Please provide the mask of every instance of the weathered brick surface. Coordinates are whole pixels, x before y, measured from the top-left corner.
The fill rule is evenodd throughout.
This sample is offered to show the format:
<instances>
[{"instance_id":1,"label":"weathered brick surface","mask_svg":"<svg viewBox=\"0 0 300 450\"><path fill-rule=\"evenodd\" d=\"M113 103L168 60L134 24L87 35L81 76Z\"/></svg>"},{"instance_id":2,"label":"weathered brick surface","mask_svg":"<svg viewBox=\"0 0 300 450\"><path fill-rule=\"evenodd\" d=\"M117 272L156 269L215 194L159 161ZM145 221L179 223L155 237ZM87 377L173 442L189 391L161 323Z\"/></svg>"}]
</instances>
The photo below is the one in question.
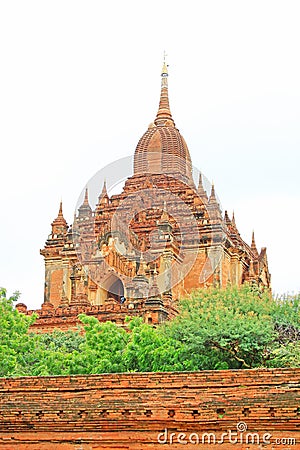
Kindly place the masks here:
<instances>
[{"instance_id":1,"label":"weathered brick surface","mask_svg":"<svg viewBox=\"0 0 300 450\"><path fill-rule=\"evenodd\" d=\"M154 320L150 323L157 324L160 322L159 315L161 312L166 317L173 318L178 312L174 305L169 305L167 309L165 306L155 302L147 303L144 301L136 302L134 310L130 310L127 305L123 305L114 299L107 299L104 305L79 305L60 307L55 308L53 305L44 304L42 308L37 310L27 310L27 306L22 303L16 305L17 309L24 314L29 315L36 313L38 317L33 325L29 329L36 332L51 332L55 329L66 331L71 329L75 330L83 326L78 317L80 314L84 314L95 317L101 322L111 321L119 325L124 325L127 317L143 317L146 319L148 315Z\"/></svg>"},{"instance_id":2,"label":"weathered brick surface","mask_svg":"<svg viewBox=\"0 0 300 450\"><path fill-rule=\"evenodd\" d=\"M284 369L264 370L227 371L208 371L188 373L143 373L58 377L26 377L14 379L0 379L0 449L38 450L71 449L157 449L161 448L210 449L252 449L256 448L283 449L300 449L300 369ZM240 428L246 425L248 430L236 434L238 423ZM164 441L167 435L167 443L158 443L158 435L164 431L159 440ZM206 433L212 433L209 441ZM222 444L222 432L226 435ZM197 436L200 442L196 444Z\"/></svg>"}]
</instances>

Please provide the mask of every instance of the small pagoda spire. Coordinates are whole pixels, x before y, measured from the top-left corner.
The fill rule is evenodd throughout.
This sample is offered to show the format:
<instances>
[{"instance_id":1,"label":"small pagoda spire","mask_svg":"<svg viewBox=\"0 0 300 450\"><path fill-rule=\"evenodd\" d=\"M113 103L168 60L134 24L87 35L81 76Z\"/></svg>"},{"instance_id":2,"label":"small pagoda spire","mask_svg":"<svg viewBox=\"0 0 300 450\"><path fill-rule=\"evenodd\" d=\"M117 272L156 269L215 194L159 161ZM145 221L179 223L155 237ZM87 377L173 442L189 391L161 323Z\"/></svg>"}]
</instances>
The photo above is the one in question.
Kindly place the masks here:
<instances>
[{"instance_id":1,"label":"small pagoda spire","mask_svg":"<svg viewBox=\"0 0 300 450\"><path fill-rule=\"evenodd\" d=\"M98 205L96 206L102 205L100 206L107 205L109 202L109 197L107 192L106 181L105 179L104 181L102 191L98 199Z\"/></svg>"},{"instance_id":2,"label":"small pagoda spire","mask_svg":"<svg viewBox=\"0 0 300 450\"><path fill-rule=\"evenodd\" d=\"M225 210L224 216L224 220L227 225L231 225L231 221L228 214L227 210Z\"/></svg>"},{"instance_id":3,"label":"small pagoda spire","mask_svg":"<svg viewBox=\"0 0 300 450\"><path fill-rule=\"evenodd\" d=\"M237 238L241 235L240 234L236 225L235 219L235 215L233 210L232 217L230 223L230 225L228 222L230 232L233 237Z\"/></svg>"},{"instance_id":4,"label":"small pagoda spire","mask_svg":"<svg viewBox=\"0 0 300 450\"><path fill-rule=\"evenodd\" d=\"M201 172L199 173L198 186L198 191L200 190L204 190L202 176Z\"/></svg>"},{"instance_id":5,"label":"small pagoda spire","mask_svg":"<svg viewBox=\"0 0 300 450\"><path fill-rule=\"evenodd\" d=\"M212 185L207 207L209 212L210 219L214 220L217 223L221 223L223 219L222 218L221 208L216 196L215 191L214 183L212 183Z\"/></svg>"},{"instance_id":6,"label":"small pagoda spire","mask_svg":"<svg viewBox=\"0 0 300 450\"><path fill-rule=\"evenodd\" d=\"M106 182L106 180L104 180L103 186L101 194L101 196L108 196Z\"/></svg>"},{"instance_id":7,"label":"small pagoda spire","mask_svg":"<svg viewBox=\"0 0 300 450\"><path fill-rule=\"evenodd\" d=\"M164 52L164 58L162 70L161 75L161 92L160 97L159 108L154 122L156 126L165 126L167 121L167 126L175 126L175 124L170 110L168 92L168 66L166 63L166 55Z\"/></svg>"},{"instance_id":8,"label":"small pagoda spire","mask_svg":"<svg viewBox=\"0 0 300 450\"><path fill-rule=\"evenodd\" d=\"M218 204L218 203L215 192L214 182L213 181L211 191L209 199L209 204Z\"/></svg>"},{"instance_id":9,"label":"small pagoda spire","mask_svg":"<svg viewBox=\"0 0 300 450\"><path fill-rule=\"evenodd\" d=\"M65 218L64 220L63 212L62 201L61 199L60 203L58 215L56 219L55 219L53 223L55 222L59 223L58 222L62 223L60 222L66 223Z\"/></svg>"},{"instance_id":10,"label":"small pagoda spire","mask_svg":"<svg viewBox=\"0 0 300 450\"><path fill-rule=\"evenodd\" d=\"M58 216L62 216L63 218L63 213L62 202L62 198L60 201L59 211Z\"/></svg>"},{"instance_id":11,"label":"small pagoda spire","mask_svg":"<svg viewBox=\"0 0 300 450\"><path fill-rule=\"evenodd\" d=\"M203 203L207 204L208 200L207 194L205 189L204 188L203 184L202 175L203 174L199 173L199 178L197 191L200 198L202 199Z\"/></svg>"},{"instance_id":12,"label":"small pagoda spire","mask_svg":"<svg viewBox=\"0 0 300 450\"><path fill-rule=\"evenodd\" d=\"M89 204L88 191L88 187L86 187L85 192L84 200L83 205L87 206L91 206Z\"/></svg>"},{"instance_id":13,"label":"small pagoda spire","mask_svg":"<svg viewBox=\"0 0 300 450\"><path fill-rule=\"evenodd\" d=\"M86 216L90 216L92 213L92 209L89 203L88 192L88 188L86 187L85 191L84 200L82 204L78 209L79 215L79 217Z\"/></svg>"},{"instance_id":14,"label":"small pagoda spire","mask_svg":"<svg viewBox=\"0 0 300 450\"><path fill-rule=\"evenodd\" d=\"M63 211L62 202L61 200L60 203L58 215L54 220L51 225L52 227L52 235L55 235L64 234L67 232L68 226L66 221L63 215Z\"/></svg>"},{"instance_id":15,"label":"small pagoda spire","mask_svg":"<svg viewBox=\"0 0 300 450\"><path fill-rule=\"evenodd\" d=\"M258 253L256 245L254 231L252 231L252 236L251 249L253 253L257 258L258 254Z\"/></svg>"},{"instance_id":16,"label":"small pagoda spire","mask_svg":"<svg viewBox=\"0 0 300 450\"><path fill-rule=\"evenodd\" d=\"M233 212L231 222L234 227L236 228L235 215L233 210Z\"/></svg>"}]
</instances>

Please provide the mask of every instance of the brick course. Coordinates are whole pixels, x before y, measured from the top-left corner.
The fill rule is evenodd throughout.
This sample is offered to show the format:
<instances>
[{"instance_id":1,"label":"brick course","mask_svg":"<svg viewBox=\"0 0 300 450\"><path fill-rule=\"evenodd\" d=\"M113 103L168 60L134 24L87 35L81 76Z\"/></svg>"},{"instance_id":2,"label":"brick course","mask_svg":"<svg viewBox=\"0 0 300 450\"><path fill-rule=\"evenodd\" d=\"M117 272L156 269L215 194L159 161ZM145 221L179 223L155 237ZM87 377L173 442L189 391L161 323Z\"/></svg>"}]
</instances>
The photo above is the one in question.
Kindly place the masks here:
<instances>
[{"instance_id":1,"label":"brick course","mask_svg":"<svg viewBox=\"0 0 300 450\"><path fill-rule=\"evenodd\" d=\"M142 373L57 377L24 377L13 379L0 379L0 449L37 450L72 449L76 450L99 449L180 449L222 449L287 448L300 449L300 369L261 369L257 370L210 371L179 373ZM237 432L237 423L247 424L247 431L238 434L239 444L228 443L228 435L223 444L208 443L206 433L213 433L219 441L222 433ZM246 433L256 434L262 444L264 433L270 433L270 443L261 447L257 444L246 443ZM191 433L198 433L200 444L181 444L177 433L185 433L188 439ZM164 444L158 444L158 435L167 429L168 441ZM203 435L206 440L201 444Z\"/></svg>"}]
</instances>

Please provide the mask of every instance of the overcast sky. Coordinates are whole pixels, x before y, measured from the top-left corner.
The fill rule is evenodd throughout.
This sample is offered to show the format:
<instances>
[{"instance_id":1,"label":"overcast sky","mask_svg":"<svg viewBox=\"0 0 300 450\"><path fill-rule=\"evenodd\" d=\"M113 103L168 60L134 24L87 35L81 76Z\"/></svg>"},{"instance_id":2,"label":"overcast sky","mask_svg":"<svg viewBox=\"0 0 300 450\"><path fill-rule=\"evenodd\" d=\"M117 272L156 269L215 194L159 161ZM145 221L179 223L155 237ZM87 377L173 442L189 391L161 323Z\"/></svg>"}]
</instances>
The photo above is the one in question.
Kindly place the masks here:
<instances>
[{"instance_id":1,"label":"overcast sky","mask_svg":"<svg viewBox=\"0 0 300 450\"><path fill-rule=\"evenodd\" d=\"M62 198L65 218L71 223L79 194L88 181L99 169L120 158L133 154L138 141L156 115L160 90L160 74L164 50L168 53L170 106L176 125L187 142L194 165L213 181L224 209L235 212L236 223L244 240L249 243L254 228L258 248L266 245L274 292L300 292L299 261L300 184L299 179L300 145L300 63L299 53L300 35L300 1L187 0L141 1L19 1L7 0L0 3L0 113L1 185L0 284L11 293L16 289L22 292L21 300L30 307L39 307L43 301L44 263L38 251L43 247Z\"/></svg>"}]
</instances>

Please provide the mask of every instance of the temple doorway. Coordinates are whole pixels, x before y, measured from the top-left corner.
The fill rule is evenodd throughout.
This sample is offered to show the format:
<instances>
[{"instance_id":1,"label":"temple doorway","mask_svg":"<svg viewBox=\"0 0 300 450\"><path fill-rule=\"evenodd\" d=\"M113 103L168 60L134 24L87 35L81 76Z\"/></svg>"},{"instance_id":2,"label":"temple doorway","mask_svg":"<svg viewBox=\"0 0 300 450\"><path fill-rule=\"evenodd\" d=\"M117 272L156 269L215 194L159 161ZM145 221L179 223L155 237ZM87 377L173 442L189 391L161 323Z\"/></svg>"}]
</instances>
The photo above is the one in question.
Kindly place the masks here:
<instances>
[{"instance_id":1,"label":"temple doorway","mask_svg":"<svg viewBox=\"0 0 300 450\"><path fill-rule=\"evenodd\" d=\"M113 298L118 301L120 302L121 301L121 297L124 297L124 286L122 281L116 275L112 274L105 281L103 285L103 286L106 291L106 298Z\"/></svg>"}]
</instances>

